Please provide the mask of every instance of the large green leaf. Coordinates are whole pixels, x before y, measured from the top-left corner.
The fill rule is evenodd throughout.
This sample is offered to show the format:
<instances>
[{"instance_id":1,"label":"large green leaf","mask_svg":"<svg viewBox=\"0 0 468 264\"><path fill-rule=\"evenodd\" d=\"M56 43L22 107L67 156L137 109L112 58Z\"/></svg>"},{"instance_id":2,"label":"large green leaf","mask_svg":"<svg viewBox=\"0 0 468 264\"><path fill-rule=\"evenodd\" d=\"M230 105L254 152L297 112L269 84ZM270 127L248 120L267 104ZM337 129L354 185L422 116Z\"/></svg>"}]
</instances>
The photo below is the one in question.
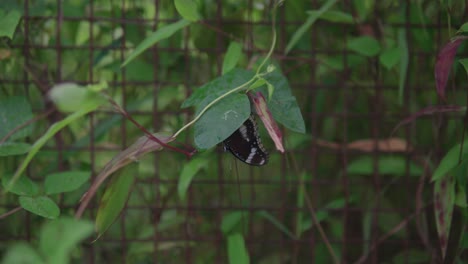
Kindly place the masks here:
<instances>
[{"instance_id":1,"label":"large green leaf","mask_svg":"<svg viewBox=\"0 0 468 264\"><path fill-rule=\"evenodd\" d=\"M26 210L38 215L46 218L53 219L57 218L60 214L60 210L56 203L53 200L46 196L30 197L32 196L20 196L19 199L20 205Z\"/></svg>"},{"instance_id":2,"label":"large green leaf","mask_svg":"<svg viewBox=\"0 0 468 264\"><path fill-rule=\"evenodd\" d=\"M60 218L56 220L48 222L42 227L40 234L39 248L43 256L46 256L47 263L52 264L56 264L69 263L71 252L77 247L79 243L93 233L93 224L89 221L73 219L74 218Z\"/></svg>"},{"instance_id":3,"label":"large green leaf","mask_svg":"<svg viewBox=\"0 0 468 264\"><path fill-rule=\"evenodd\" d=\"M198 148L203 149L207 149L212 147L221 142L228 137L246 121L251 113L249 98L244 94L234 93L221 100L202 115L200 119L195 123L194 130L195 143Z\"/></svg>"},{"instance_id":4,"label":"large green leaf","mask_svg":"<svg viewBox=\"0 0 468 264\"><path fill-rule=\"evenodd\" d=\"M298 104L295 97L292 94L288 80L281 72L277 66L276 69L264 77L267 82L274 86L274 92L270 100L268 100L267 104L270 111L276 121L282 124L287 128L300 133L305 133L305 124ZM268 95L268 87L264 87L259 90L265 95Z\"/></svg>"},{"instance_id":5,"label":"large green leaf","mask_svg":"<svg viewBox=\"0 0 468 264\"><path fill-rule=\"evenodd\" d=\"M99 207L96 218L96 229L99 235L103 234L112 224L119 215L124 207L128 198L133 182L135 178L135 169L136 165L132 164L127 166L114 175L102 198L100 202Z\"/></svg>"},{"instance_id":6,"label":"large green leaf","mask_svg":"<svg viewBox=\"0 0 468 264\"><path fill-rule=\"evenodd\" d=\"M198 109L201 109L209 103L223 94L241 85L246 83L254 77L254 73L250 71L242 69L236 68L221 76L198 88L194 91L190 97L186 99L182 105L183 108L194 106Z\"/></svg>"},{"instance_id":7,"label":"large green leaf","mask_svg":"<svg viewBox=\"0 0 468 264\"><path fill-rule=\"evenodd\" d=\"M12 96L11 97L1 98L0 101L0 140L8 134L14 129L32 119L32 112L31 107L28 101L24 97ZM8 140L13 140L26 137L30 135L31 131L31 126L26 126L10 136Z\"/></svg>"}]
</instances>

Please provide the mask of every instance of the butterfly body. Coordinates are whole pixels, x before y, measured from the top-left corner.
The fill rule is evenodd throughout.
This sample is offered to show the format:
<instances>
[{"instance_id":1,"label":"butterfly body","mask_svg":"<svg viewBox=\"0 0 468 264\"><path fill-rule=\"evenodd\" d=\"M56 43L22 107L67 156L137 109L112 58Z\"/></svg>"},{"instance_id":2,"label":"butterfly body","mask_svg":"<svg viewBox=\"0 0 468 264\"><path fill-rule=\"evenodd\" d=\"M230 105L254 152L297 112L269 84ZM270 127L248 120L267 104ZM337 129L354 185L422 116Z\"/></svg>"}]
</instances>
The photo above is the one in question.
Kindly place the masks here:
<instances>
[{"instance_id":1,"label":"butterfly body","mask_svg":"<svg viewBox=\"0 0 468 264\"><path fill-rule=\"evenodd\" d=\"M233 134L223 141L225 150L228 150L235 156L240 160L250 165L256 166L260 166L265 165L268 161L268 154L264 147L262 143L258 132L257 125L253 116L251 115Z\"/></svg>"}]
</instances>

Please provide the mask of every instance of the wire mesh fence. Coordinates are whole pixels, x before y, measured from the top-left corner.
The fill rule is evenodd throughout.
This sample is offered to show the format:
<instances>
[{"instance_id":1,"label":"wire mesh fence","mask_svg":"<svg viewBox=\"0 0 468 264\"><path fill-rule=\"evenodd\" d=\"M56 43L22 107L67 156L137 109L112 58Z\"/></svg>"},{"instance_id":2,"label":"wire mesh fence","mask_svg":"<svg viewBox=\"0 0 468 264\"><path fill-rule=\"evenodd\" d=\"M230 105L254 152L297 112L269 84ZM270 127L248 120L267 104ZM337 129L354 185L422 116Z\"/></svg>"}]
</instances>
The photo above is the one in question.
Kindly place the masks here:
<instances>
[{"instance_id":1,"label":"wire mesh fence","mask_svg":"<svg viewBox=\"0 0 468 264\"><path fill-rule=\"evenodd\" d=\"M244 164L218 146L195 154L200 161L188 167L190 160L180 153L165 151L148 154L123 173L135 176L125 207L115 222L95 242L93 236L71 251L71 259L78 263L241 263L244 253L254 263L438 263L443 256L434 208L434 183L429 181L434 169L450 147L462 140L463 124L461 114L436 111L396 128L400 122L418 110L439 103L435 90L434 67L439 50L466 19L466 2L456 1L450 4L430 1L285 1L275 14L277 42L272 58L287 79L304 117L306 134L296 133L282 127L286 153L278 152L259 121L259 130L270 155L267 166L254 167ZM203 18L153 45L123 68L122 63L150 33L178 21L180 17L172 1L47 1L24 0L0 2L0 11L21 13L20 21L12 39L4 38L1 50L0 98L25 97L35 118L26 142L33 143L54 123L64 119L68 114L57 112L47 94L54 85L66 82L87 85L105 81L108 87L105 93L125 109L133 119L150 131L172 133L194 118L194 110L180 107L183 101L201 86L222 75L223 63L229 44L235 40L243 46L237 67L254 69L268 52L272 41L272 1L197 1L197 7ZM101 107L54 135L28 166L24 175L41 185L48 173L78 170L91 171L91 179L77 190L50 196L59 205L62 216L73 216L80 198L108 161L144 134L140 129L109 107ZM47 220L18 207L18 196L5 192L1 197L0 250L5 257L18 240L37 246ZM465 98L463 68L459 64L453 68L448 90L450 104L463 106ZM14 173L25 156L11 156L0 159L3 175ZM104 185L85 211L83 218L94 221L102 202ZM179 147L192 148L194 132L188 129L177 139ZM180 189L182 173L189 174L189 187L182 196ZM454 222L464 219L456 207L452 218ZM455 257L460 261L467 257L462 252Z\"/></svg>"}]
</instances>

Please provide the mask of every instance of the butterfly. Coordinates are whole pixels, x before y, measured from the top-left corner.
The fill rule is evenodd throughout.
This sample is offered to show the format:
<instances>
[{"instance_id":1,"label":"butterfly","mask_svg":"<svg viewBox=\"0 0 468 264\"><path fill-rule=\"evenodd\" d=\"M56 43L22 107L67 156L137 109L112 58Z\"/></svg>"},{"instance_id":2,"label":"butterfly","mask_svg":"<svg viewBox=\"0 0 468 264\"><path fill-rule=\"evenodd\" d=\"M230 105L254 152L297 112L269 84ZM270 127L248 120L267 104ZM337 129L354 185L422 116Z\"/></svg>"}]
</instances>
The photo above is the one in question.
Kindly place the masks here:
<instances>
[{"instance_id":1,"label":"butterfly","mask_svg":"<svg viewBox=\"0 0 468 264\"><path fill-rule=\"evenodd\" d=\"M252 114L236 131L223 141L225 151L228 150L236 157L247 164L255 166L261 166L267 164L268 160L268 153L263 146L258 131L256 122Z\"/></svg>"}]
</instances>

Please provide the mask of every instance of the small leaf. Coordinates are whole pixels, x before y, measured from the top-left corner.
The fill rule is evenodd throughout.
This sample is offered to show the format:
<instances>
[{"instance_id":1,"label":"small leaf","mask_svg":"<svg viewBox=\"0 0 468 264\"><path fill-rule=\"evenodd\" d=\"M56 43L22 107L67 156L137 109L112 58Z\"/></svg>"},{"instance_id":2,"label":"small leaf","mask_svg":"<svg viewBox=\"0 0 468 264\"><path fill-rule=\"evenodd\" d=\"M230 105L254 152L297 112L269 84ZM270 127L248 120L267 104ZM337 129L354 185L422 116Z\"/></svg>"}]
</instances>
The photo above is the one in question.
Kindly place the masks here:
<instances>
[{"instance_id":1,"label":"small leaf","mask_svg":"<svg viewBox=\"0 0 468 264\"><path fill-rule=\"evenodd\" d=\"M237 42L231 42L228 48L225 56L223 62L222 73L224 74L234 69L238 62L242 54L242 45Z\"/></svg>"},{"instance_id":2,"label":"small leaf","mask_svg":"<svg viewBox=\"0 0 468 264\"><path fill-rule=\"evenodd\" d=\"M121 66L122 67L126 66L130 62L147 49L155 44L160 41L168 38L178 31L189 25L191 22L183 19L179 21L172 24L167 25L160 28L151 34L140 43L135 49L128 57Z\"/></svg>"},{"instance_id":3,"label":"small leaf","mask_svg":"<svg viewBox=\"0 0 468 264\"><path fill-rule=\"evenodd\" d=\"M452 215L455 197L454 181L451 177L447 177L442 179L436 180L434 183L434 212L436 220L439 241L443 257L444 257L447 249L451 223L452 221Z\"/></svg>"},{"instance_id":4,"label":"small leaf","mask_svg":"<svg viewBox=\"0 0 468 264\"><path fill-rule=\"evenodd\" d=\"M250 260L249 255L247 249L245 245L244 239L242 235L238 233L230 235L229 235L227 239L227 247L229 263L232 264L246 264L250 263Z\"/></svg>"},{"instance_id":5,"label":"small leaf","mask_svg":"<svg viewBox=\"0 0 468 264\"><path fill-rule=\"evenodd\" d=\"M383 51L380 55L379 58L380 63L388 70L389 70L393 69L396 64L400 61L401 57L401 51L398 47L394 47Z\"/></svg>"},{"instance_id":6,"label":"small leaf","mask_svg":"<svg viewBox=\"0 0 468 264\"><path fill-rule=\"evenodd\" d=\"M50 194L54 194L58 193L69 192L77 189L89 179L92 173L88 171L67 171L63 172L51 174L46 177L44 185L45 193L49 195Z\"/></svg>"},{"instance_id":7,"label":"small leaf","mask_svg":"<svg viewBox=\"0 0 468 264\"><path fill-rule=\"evenodd\" d=\"M89 221L73 219L74 218L60 218L56 220L48 222L41 228L39 244L40 250L43 256L46 256L47 261L46 262L50 264L56 264L69 263L70 256L73 250L79 246L79 243L92 234L93 230L93 224Z\"/></svg>"},{"instance_id":8,"label":"small leaf","mask_svg":"<svg viewBox=\"0 0 468 264\"><path fill-rule=\"evenodd\" d=\"M372 175L376 172L382 175L383 174L397 176L402 176L406 174L407 168L407 162L409 162L408 174L412 176L421 176L423 172L422 168L413 163L408 161L404 157L390 156L387 157L381 156L377 158L369 156L365 156L357 159L349 163L347 167L347 174L368 175ZM378 165L374 168L374 164Z\"/></svg>"},{"instance_id":9,"label":"small leaf","mask_svg":"<svg viewBox=\"0 0 468 264\"><path fill-rule=\"evenodd\" d=\"M194 1L190 0L174 0L175 4L175 6L179 14L185 19L189 21L194 22L198 21L201 17L198 11L198 10L197 6Z\"/></svg>"},{"instance_id":10,"label":"small leaf","mask_svg":"<svg viewBox=\"0 0 468 264\"><path fill-rule=\"evenodd\" d=\"M258 78L248 89L249 91L254 90L257 88L262 86L266 84L266 80L263 78Z\"/></svg>"},{"instance_id":11,"label":"small leaf","mask_svg":"<svg viewBox=\"0 0 468 264\"><path fill-rule=\"evenodd\" d=\"M187 190L191 183L194 176L202 169L206 167L209 161L209 158L208 160L205 153L203 156L198 156L194 158L187 163L184 164L178 183L178 192L180 199L184 200L185 199Z\"/></svg>"},{"instance_id":12,"label":"small leaf","mask_svg":"<svg viewBox=\"0 0 468 264\"><path fill-rule=\"evenodd\" d=\"M39 188L37 184L27 177L20 177L14 184L9 191L15 194L19 195L34 196L38 194L39 192ZM2 184L5 188L11 179L12 175L4 175L2 178Z\"/></svg>"},{"instance_id":13,"label":"small leaf","mask_svg":"<svg viewBox=\"0 0 468 264\"><path fill-rule=\"evenodd\" d=\"M438 94L441 98L445 99L445 92L449 74L458 48L463 41L468 38L468 37L458 37L453 39L450 43L446 44L439 53L436 60L435 68L436 90Z\"/></svg>"},{"instance_id":14,"label":"small leaf","mask_svg":"<svg viewBox=\"0 0 468 264\"><path fill-rule=\"evenodd\" d=\"M437 168L435 169L431 179L431 181L439 180L445 177L451 170L460 165L460 160L466 160L468 152L468 145L465 141L465 143L461 143L456 145L450 149L440 162Z\"/></svg>"},{"instance_id":15,"label":"small leaf","mask_svg":"<svg viewBox=\"0 0 468 264\"><path fill-rule=\"evenodd\" d=\"M22 125L33 118L31 106L25 97L11 96L12 97L0 98L0 140L10 133L13 130L21 125ZM32 128L31 126L27 126L17 131L7 139L12 140L28 137L31 134Z\"/></svg>"},{"instance_id":16,"label":"small leaf","mask_svg":"<svg viewBox=\"0 0 468 264\"><path fill-rule=\"evenodd\" d=\"M457 32L457 34L467 34L468 32L468 22L465 22L460 28Z\"/></svg>"},{"instance_id":17,"label":"small leaf","mask_svg":"<svg viewBox=\"0 0 468 264\"><path fill-rule=\"evenodd\" d=\"M307 19L294 33L286 48L285 53L286 55L293 48L302 37L322 14L329 10L337 1L338 0L328 0L322 7L315 12L309 15ZM310 11L308 12L312 12L314 11Z\"/></svg>"},{"instance_id":18,"label":"small leaf","mask_svg":"<svg viewBox=\"0 0 468 264\"><path fill-rule=\"evenodd\" d=\"M7 251L5 252L1 263L4 264L42 264L46 263L41 257L37 251L29 244L25 242L18 242L8 247Z\"/></svg>"},{"instance_id":19,"label":"small leaf","mask_svg":"<svg viewBox=\"0 0 468 264\"><path fill-rule=\"evenodd\" d=\"M11 39L12 39L16 29L17 25L18 25L21 18L21 13L15 10L9 11L6 15L4 14L0 16L0 37L7 37Z\"/></svg>"},{"instance_id":20,"label":"small leaf","mask_svg":"<svg viewBox=\"0 0 468 264\"><path fill-rule=\"evenodd\" d=\"M30 144L18 142L3 142L5 143L0 143L0 157L4 156L8 156L19 155L24 154L28 152L31 146Z\"/></svg>"},{"instance_id":21,"label":"small leaf","mask_svg":"<svg viewBox=\"0 0 468 264\"><path fill-rule=\"evenodd\" d=\"M100 236L109 228L120 214L124 207L128 198L132 186L135 178L135 165L126 166L126 167L115 175L107 188L99 204L99 207L96 218L96 229Z\"/></svg>"},{"instance_id":22,"label":"small leaf","mask_svg":"<svg viewBox=\"0 0 468 264\"><path fill-rule=\"evenodd\" d=\"M351 50L361 55L370 57L375 56L379 53L381 48L379 43L375 38L368 36L363 36L361 37L357 37L353 39L352 39L348 42L347 47Z\"/></svg>"},{"instance_id":23,"label":"small leaf","mask_svg":"<svg viewBox=\"0 0 468 264\"><path fill-rule=\"evenodd\" d=\"M60 210L56 203L53 200L46 196L31 197L29 196L20 196L19 201L20 205L26 210L33 213L46 218L53 219L57 218L60 214Z\"/></svg>"}]
</instances>

